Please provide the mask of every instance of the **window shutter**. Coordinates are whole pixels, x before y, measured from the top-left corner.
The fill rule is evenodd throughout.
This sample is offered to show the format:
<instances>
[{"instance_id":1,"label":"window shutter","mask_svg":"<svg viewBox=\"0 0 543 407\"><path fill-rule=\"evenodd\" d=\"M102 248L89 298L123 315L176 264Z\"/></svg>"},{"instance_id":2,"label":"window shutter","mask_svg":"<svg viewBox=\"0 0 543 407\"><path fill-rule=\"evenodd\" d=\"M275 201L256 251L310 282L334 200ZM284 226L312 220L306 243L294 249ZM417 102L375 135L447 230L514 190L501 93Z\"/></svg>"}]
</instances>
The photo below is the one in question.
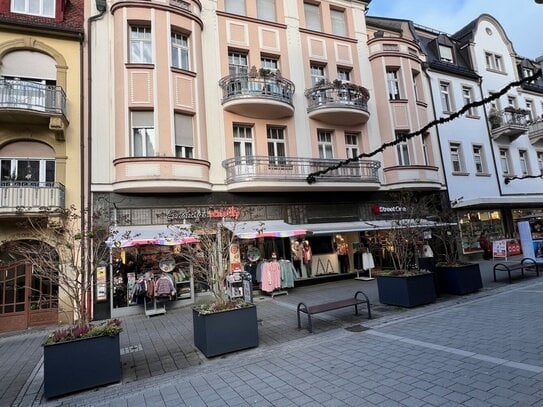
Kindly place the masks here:
<instances>
[{"instance_id":1,"label":"window shutter","mask_svg":"<svg viewBox=\"0 0 543 407\"><path fill-rule=\"evenodd\" d=\"M192 116L181 114L175 113L175 141L176 145L188 146L193 147L193 120Z\"/></svg>"}]
</instances>

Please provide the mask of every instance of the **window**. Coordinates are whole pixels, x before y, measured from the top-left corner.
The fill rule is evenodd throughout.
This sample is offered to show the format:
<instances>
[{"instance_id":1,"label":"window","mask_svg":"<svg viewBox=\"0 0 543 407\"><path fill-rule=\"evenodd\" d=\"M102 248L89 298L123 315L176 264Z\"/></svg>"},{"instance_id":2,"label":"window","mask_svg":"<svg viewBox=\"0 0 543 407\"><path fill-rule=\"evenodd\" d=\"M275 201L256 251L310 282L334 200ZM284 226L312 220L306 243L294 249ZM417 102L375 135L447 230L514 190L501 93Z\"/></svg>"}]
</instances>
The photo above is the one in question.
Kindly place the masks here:
<instances>
[{"instance_id":1,"label":"window","mask_svg":"<svg viewBox=\"0 0 543 407\"><path fill-rule=\"evenodd\" d=\"M270 165L285 165L286 163L285 156L286 158L285 135L284 137L285 129L281 127L267 127L267 141L269 161Z\"/></svg>"},{"instance_id":2,"label":"window","mask_svg":"<svg viewBox=\"0 0 543 407\"><path fill-rule=\"evenodd\" d=\"M234 153L236 160L236 164L252 164L253 160L253 144L252 127L247 125L238 125L236 123L233 127Z\"/></svg>"},{"instance_id":3,"label":"window","mask_svg":"<svg viewBox=\"0 0 543 407\"><path fill-rule=\"evenodd\" d=\"M485 164L483 154L483 147L479 145L474 145L473 148L473 156L476 172L478 174L482 174L486 173Z\"/></svg>"},{"instance_id":4,"label":"window","mask_svg":"<svg viewBox=\"0 0 543 407\"><path fill-rule=\"evenodd\" d=\"M262 20L272 21L276 21L275 0L257 0L257 17Z\"/></svg>"},{"instance_id":5,"label":"window","mask_svg":"<svg viewBox=\"0 0 543 407\"><path fill-rule=\"evenodd\" d=\"M453 63L453 56L452 47L447 46L443 45L439 45L439 48L440 60L446 62Z\"/></svg>"},{"instance_id":6,"label":"window","mask_svg":"<svg viewBox=\"0 0 543 407\"><path fill-rule=\"evenodd\" d=\"M329 159L333 158L332 131L318 130L317 139L318 137L318 143L319 157L322 159Z\"/></svg>"},{"instance_id":7,"label":"window","mask_svg":"<svg viewBox=\"0 0 543 407\"><path fill-rule=\"evenodd\" d=\"M390 100L396 100L400 99L399 75L399 70L394 68L387 68L386 72L388 92Z\"/></svg>"},{"instance_id":8,"label":"window","mask_svg":"<svg viewBox=\"0 0 543 407\"><path fill-rule=\"evenodd\" d=\"M246 75L248 71L248 58L247 54L238 52L229 52L228 56L229 66L229 75Z\"/></svg>"},{"instance_id":9,"label":"window","mask_svg":"<svg viewBox=\"0 0 543 407\"><path fill-rule=\"evenodd\" d=\"M523 150L519 150L519 160L521 171L523 175L528 175L529 173L529 167L528 160L527 151Z\"/></svg>"},{"instance_id":10,"label":"window","mask_svg":"<svg viewBox=\"0 0 543 407\"><path fill-rule=\"evenodd\" d=\"M321 81L322 80L326 80L325 71L325 66L321 65L312 64L310 68L311 70L311 76L313 85L315 85Z\"/></svg>"},{"instance_id":11,"label":"window","mask_svg":"<svg viewBox=\"0 0 543 407\"><path fill-rule=\"evenodd\" d=\"M11 10L13 13L17 13L33 15L54 18L55 16L55 0L11 0Z\"/></svg>"},{"instance_id":12,"label":"window","mask_svg":"<svg viewBox=\"0 0 543 407\"><path fill-rule=\"evenodd\" d=\"M266 69L274 73L279 69L279 65L278 60L277 58L269 57L261 57L261 68Z\"/></svg>"},{"instance_id":13,"label":"window","mask_svg":"<svg viewBox=\"0 0 543 407\"><path fill-rule=\"evenodd\" d=\"M401 140L401 142L396 145L396 149L398 160L398 166L406 166L410 165L409 151L407 142L405 137L407 133L403 132L399 132L395 134L397 140Z\"/></svg>"},{"instance_id":14,"label":"window","mask_svg":"<svg viewBox=\"0 0 543 407\"><path fill-rule=\"evenodd\" d=\"M229 13L240 15L245 15L245 0L226 0L225 3L225 11Z\"/></svg>"},{"instance_id":15,"label":"window","mask_svg":"<svg viewBox=\"0 0 543 407\"><path fill-rule=\"evenodd\" d=\"M507 99L509 108L510 107L512 107L516 109L518 106L517 100L516 97L512 96L508 96Z\"/></svg>"},{"instance_id":16,"label":"window","mask_svg":"<svg viewBox=\"0 0 543 407\"><path fill-rule=\"evenodd\" d=\"M339 36L345 36L346 34L345 14L343 10L341 10L331 9L331 17L332 29L332 33Z\"/></svg>"},{"instance_id":17,"label":"window","mask_svg":"<svg viewBox=\"0 0 543 407\"><path fill-rule=\"evenodd\" d=\"M132 138L132 155L136 157L149 156L155 156L155 137L153 112L138 112L131 112Z\"/></svg>"},{"instance_id":18,"label":"window","mask_svg":"<svg viewBox=\"0 0 543 407\"><path fill-rule=\"evenodd\" d=\"M492 53L486 52L485 54L485 58L486 66L487 70L502 72L504 71L503 66L502 57L498 55Z\"/></svg>"},{"instance_id":19,"label":"window","mask_svg":"<svg viewBox=\"0 0 543 407\"><path fill-rule=\"evenodd\" d=\"M467 86L462 86L462 95L464 106L469 104L473 102L473 90L471 87ZM472 117L477 116L477 111L475 107L471 107L467 110L466 115Z\"/></svg>"},{"instance_id":20,"label":"window","mask_svg":"<svg viewBox=\"0 0 543 407\"><path fill-rule=\"evenodd\" d=\"M502 170L502 174L505 175L509 175L510 173L510 166L509 151L506 149L500 149L500 159Z\"/></svg>"},{"instance_id":21,"label":"window","mask_svg":"<svg viewBox=\"0 0 543 407\"><path fill-rule=\"evenodd\" d=\"M413 89L415 100L418 101L420 100L419 95L419 87L420 73L416 71L412 71Z\"/></svg>"},{"instance_id":22,"label":"window","mask_svg":"<svg viewBox=\"0 0 543 407\"><path fill-rule=\"evenodd\" d=\"M534 74L534 70L532 68L526 67L522 67L522 77L525 78L532 76ZM532 83L536 80L533 80L529 82L533 82Z\"/></svg>"},{"instance_id":23,"label":"window","mask_svg":"<svg viewBox=\"0 0 543 407\"><path fill-rule=\"evenodd\" d=\"M172 66L176 68L188 70L190 69L189 63L189 59L188 36L172 32L171 37Z\"/></svg>"},{"instance_id":24,"label":"window","mask_svg":"<svg viewBox=\"0 0 543 407\"><path fill-rule=\"evenodd\" d=\"M0 176L2 182L11 181L18 181L26 183L53 183L55 180L55 160L53 159L25 158L0 158L1 166Z\"/></svg>"},{"instance_id":25,"label":"window","mask_svg":"<svg viewBox=\"0 0 543 407\"><path fill-rule=\"evenodd\" d=\"M428 145L429 133L424 133L422 136L422 143L423 151L424 165L428 166L429 164L430 166L429 152L428 154L429 147Z\"/></svg>"},{"instance_id":26,"label":"window","mask_svg":"<svg viewBox=\"0 0 543 407\"><path fill-rule=\"evenodd\" d=\"M310 30L317 31L321 31L321 23L320 10L318 5L308 3L304 3L304 12L306 23L306 28Z\"/></svg>"},{"instance_id":27,"label":"window","mask_svg":"<svg viewBox=\"0 0 543 407\"><path fill-rule=\"evenodd\" d=\"M440 82L440 92L443 112L451 112L452 110L452 106L450 92L450 84L447 82L442 82L444 81Z\"/></svg>"},{"instance_id":28,"label":"window","mask_svg":"<svg viewBox=\"0 0 543 407\"><path fill-rule=\"evenodd\" d=\"M458 173L463 172L463 164L461 146L459 143L450 143L450 155L452 167L452 172L454 173Z\"/></svg>"},{"instance_id":29,"label":"window","mask_svg":"<svg viewBox=\"0 0 543 407\"><path fill-rule=\"evenodd\" d=\"M528 119L529 121L533 121L536 116L533 103L531 100L526 100L525 102L527 113L528 111Z\"/></svg>"},{"instance_id":30,"label":"window","mask_svg":"<svg viewBox=\"0 0 543 407\"><path fill-rule=\"evenodd\" d=\"M355 133L345 133L346 158L354 158L358 157L359 153L359 148L358 144L359 134Z\"/></svg>"},{"instance_id":31,"label":"window","mask_svg":"<svg viewBox=\"0 0 543 407\"><path fill-rule=\"evenodd\" d=\"M343 82L346 83L350 82L350 77L351 71L350 69L342 68L338 68L337 72L338 74L338 79Z\"/></svg>"},{"instance_id":32,"label":"window","mask_svg":"<svg viewBox=\"0 0 543 407\"><path fill-rule=\"evenodd\" d=\"M174 116L175 124L175 156L181 158L194 158L193 125L193 116L177 113L176 112Z\"/></svg>"},{"instance_id":33,"label":"window","mask_svg":"<svg viewBox=\"0 0 543 407\"><path fill-rule=\"evenodd\" d=\"M143 63L147 64L152 63L152 46L151 27L130 26L130 63Z\"/></svg>"},{"instance_id":34,"label":"window","mask_svg":"<svg viewBox=\"0 0 543 407\"><path fill-rule=\"evenodd\" d=\"M542 151L538 151L537 154L537 163L540 174L541 175L543 175L543 153Z\"/></svg>"}]
</instances>

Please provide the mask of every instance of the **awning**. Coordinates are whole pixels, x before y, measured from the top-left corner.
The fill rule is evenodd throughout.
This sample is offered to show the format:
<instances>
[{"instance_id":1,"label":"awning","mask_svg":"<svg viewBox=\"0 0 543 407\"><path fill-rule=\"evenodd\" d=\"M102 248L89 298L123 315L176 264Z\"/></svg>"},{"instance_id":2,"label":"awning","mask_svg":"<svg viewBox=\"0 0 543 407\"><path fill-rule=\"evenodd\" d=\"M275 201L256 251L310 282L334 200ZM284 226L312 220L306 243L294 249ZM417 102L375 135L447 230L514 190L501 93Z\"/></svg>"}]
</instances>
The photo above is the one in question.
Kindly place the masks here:
<instances>
[{"instance_id":1,"label":"awning","mask_svg":"<svg viewBox=\"0 0 543 407\"><path fill-rule=\"evenodd\" d=\"M401 219L403 220L379 220L346 222L324 223L309 224L303 225L298 225L298 227L304 227L306 230L314 235L324 235L338 233L379 230L386 230L404 227L405 226L413 227L429 228L439 226L436 222L425 220Z\"/></svg>"},{"instance_id":2,"label":"awning","mask_svg":"<svg viewBox=\"0 0 543 407\"><path fill-rule=\"evenodd\" d=\"M243 239L252 239L262 237L278 237L282 238L302 235L306 235L306 228L298 225L290 225L281 220L268 220L264 221L250 221L228 222L223 222L223 226L233 232L236 237Z\"/></svg>"},{"instance_id":3,"label":"awning","mask_svg":"<svg viewBox=\"0 0 543 407\"><path fill-rule=\"evenodd\" d=\"M146 225L144 226L118 226L113 228L106 243L108 247L128 247L142 245L163 245L167 246L194 243L198 241L197 237L193 235L189 225L175 225L171 226L161 225Z\"/></svg>"}]
</instances>

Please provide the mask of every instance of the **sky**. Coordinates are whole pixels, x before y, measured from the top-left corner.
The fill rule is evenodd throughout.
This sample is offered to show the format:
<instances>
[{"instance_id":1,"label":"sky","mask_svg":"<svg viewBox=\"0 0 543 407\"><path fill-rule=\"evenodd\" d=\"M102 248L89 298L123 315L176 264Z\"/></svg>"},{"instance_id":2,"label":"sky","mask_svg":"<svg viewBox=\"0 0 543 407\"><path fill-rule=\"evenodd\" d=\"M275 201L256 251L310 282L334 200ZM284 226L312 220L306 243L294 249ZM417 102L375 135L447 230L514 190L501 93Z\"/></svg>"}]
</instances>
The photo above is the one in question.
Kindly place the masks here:
<instances>
[{"instance_id":1,"label":"sky","mask_svg":"<svg viewBox=\"0 0 543 407\"><path fill-rule=\"evenodd\" d=\"M543 4L536 4L534 0L372 0L369 6L368 16L388 17L411 20L418 24L450 34L456 32L483 13L490 14L501 24L512 43L517 54L532 59L543 55Z\"/></svg>"}]
</instances>

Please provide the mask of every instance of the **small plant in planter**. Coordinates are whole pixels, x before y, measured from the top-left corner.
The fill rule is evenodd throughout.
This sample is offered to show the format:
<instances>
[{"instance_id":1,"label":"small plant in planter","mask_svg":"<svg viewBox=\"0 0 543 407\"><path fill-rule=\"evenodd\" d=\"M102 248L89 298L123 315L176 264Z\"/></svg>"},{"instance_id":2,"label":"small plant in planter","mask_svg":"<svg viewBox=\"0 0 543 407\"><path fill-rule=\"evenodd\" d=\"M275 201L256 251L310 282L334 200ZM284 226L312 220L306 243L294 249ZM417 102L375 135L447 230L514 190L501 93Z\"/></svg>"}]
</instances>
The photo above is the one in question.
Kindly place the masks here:
<instances>
[{"instance_id":1,"label":"small plant in planter","mask_svg":"<svg viewBox=\"0 0 543 407\"><path fill-rule=\"evenodd\" d=\"M489 111L488 119L491 125L491 129L496 129L502 125L502 118L500 113L497 109L493 107Z\"/></svg>"},{"instance_id":2,"label":"small plant in planter","mask_svg":"<svg viewBox=\"0 0 543 407\"><path fill-rule=\"evenodd\" d=\"M122 331L122 326L121 328L122 321L118 319L113 319L111 320L97 324L88 323L83 325L76 325L58 329L50 334L45 344L48 345L82 339L103 336L118 336Z\"/></svg>"}]
</instances>

